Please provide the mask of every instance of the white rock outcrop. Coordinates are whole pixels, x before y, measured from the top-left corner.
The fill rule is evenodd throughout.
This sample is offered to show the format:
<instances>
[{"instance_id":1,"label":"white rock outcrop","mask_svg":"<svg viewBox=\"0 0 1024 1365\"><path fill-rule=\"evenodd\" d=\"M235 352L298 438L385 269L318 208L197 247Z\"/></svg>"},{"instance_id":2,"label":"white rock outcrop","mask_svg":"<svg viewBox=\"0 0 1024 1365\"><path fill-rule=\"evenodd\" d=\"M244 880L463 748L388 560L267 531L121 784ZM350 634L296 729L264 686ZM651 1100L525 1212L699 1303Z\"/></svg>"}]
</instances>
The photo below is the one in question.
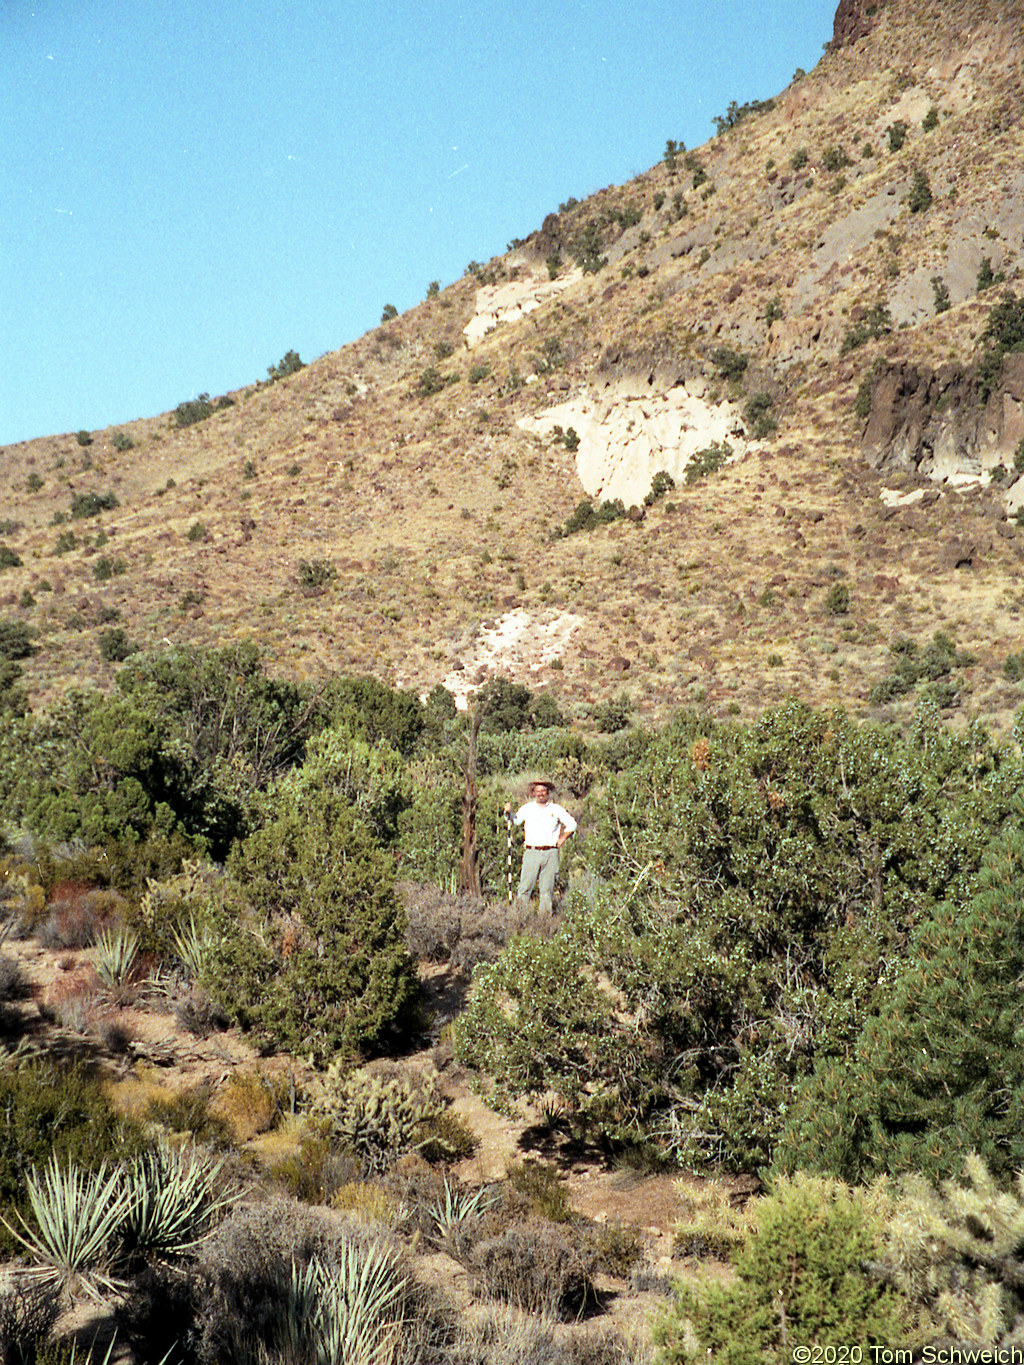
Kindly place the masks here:
<instances>
[{"instance_id":1,"label":"white rock outcrop","mask_svg":"<svg viewBox=\"0 0 1024 1365\"><path fill-rule=\"evenodd\" d=\"M571 427L579 438L576 459L578 477L588 495L599 500L621 499L626 506L642 503L656 474L665 470L679 485L693 456L713 444L727 443L732 449L731 460L740 459L747 447L738 406L728 402L713 404L706 400L706 380L699 378L662 390L644 378L620 378L520 420L519 427L548 437L558 425L566 432Z\"/></svg>"},{"instance_id":2,"label":"white rock outcrop","mask_svg":"<svg viewBox=\"0 0 1024 1365\"><path fill-rule=\"evenodd\" d=\"M517 322L534 310L545 300L562 292L581 278L581 271L575 267L554 280L539 277L521 265L517 278L503 283L482 286L477 290L474 315L464 329L464 336L471 347L500 325Z\"/></svg>"}]
</instances>

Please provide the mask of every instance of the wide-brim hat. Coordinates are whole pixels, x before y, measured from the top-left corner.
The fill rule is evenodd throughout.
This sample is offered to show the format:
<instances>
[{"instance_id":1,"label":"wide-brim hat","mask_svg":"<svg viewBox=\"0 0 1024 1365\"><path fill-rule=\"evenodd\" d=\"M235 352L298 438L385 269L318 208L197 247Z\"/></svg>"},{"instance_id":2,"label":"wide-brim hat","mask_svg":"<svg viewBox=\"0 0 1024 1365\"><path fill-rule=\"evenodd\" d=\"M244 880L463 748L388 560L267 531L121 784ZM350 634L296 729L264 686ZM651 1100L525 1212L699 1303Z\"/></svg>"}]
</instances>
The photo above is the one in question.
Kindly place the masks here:
<instances>
[{"instance_id":1,"label":"wide-brim hat","mask_svg":"<svg viewBox=\"0 0 1024 1365\"><path fill-rule=\"evenodd\" d=\"M550 795L557 795L558 788L556 783L546 776L537 776L529 779L526 785L527 793L532 794L533 788L537 785L544 785L548 790Z\"/></svg>"}]
</instances>

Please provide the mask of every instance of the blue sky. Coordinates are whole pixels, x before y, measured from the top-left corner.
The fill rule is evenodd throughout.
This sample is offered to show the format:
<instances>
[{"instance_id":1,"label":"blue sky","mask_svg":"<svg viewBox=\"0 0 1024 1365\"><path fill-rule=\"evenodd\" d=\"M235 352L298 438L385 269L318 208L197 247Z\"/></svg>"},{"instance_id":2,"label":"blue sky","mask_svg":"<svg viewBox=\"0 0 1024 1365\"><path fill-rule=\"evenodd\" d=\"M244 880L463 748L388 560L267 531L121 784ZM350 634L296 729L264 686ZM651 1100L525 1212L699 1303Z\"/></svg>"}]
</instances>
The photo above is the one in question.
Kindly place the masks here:
<instances>
[{"instance_id":1,"label":"blue sky","mask_svg":"<svg viewBox=\"0 0 1024 1365\"><path fill-rule=\"evenodd\" d=\"M776 95L799 67L811 70L830 36L835 0L791 0L747 5L716 0L623 0L493 2L268 0L0 0L0 444L152 416L204 391L217 394L253 381L292 348L308 361L376 326L386 302L403 309L421 300L431 279L445 285L534 229L560 202L630 178L659 160L668 137L699 146L728 105Z\"/></svg>"}]
</instances>

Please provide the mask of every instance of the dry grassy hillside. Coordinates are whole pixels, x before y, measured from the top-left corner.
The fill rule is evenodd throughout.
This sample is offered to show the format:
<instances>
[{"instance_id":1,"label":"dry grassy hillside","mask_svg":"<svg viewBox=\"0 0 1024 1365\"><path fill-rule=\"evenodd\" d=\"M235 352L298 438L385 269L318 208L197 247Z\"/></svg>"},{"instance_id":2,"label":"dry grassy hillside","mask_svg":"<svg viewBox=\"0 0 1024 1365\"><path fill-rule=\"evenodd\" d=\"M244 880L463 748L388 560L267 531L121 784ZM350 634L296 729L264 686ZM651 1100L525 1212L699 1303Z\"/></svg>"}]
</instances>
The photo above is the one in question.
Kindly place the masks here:
<instances>
[{"instance_id":1,"label":"dry grassy hillside","mask_svg":"<svg viewBox=\"0 0 1024 1365\"><path fill-rule=\"evenodd\" d=\"M0 570L0 616L36 627L40 648L25 668L37 704L76 682L106 683L116 666L100 656L100 634L118 625L137 646L259 638L278 670L307 679L343 669L426 690L439 681L464 689L496 670L552 691L576 714L624 688L647 714L698 701L717 714L749 714L788 695L867 710L869 690L891 669L891 640L946 632L976 659L957 673L960 712L1005 723L1023 698L1001 667L1020 646L1022 536L1015 520L1014 447L1024 432L1024 403L1009 392L987 460L947 461L940 480L865 444L854 399L876 360L970 366L989 310L1008 288L1023 292L1022 4L921 1L864 8L843 1L835 41L812 73L798 75L768 108L723 110L723 130L705 145L551 215L531 238L366 336L280 381L240 391L205 420L180 429L172 413L89 434L45 437L0 450L1 541L22 562ZM676 469L678 485L639 518L553 539L585 494L646 487L657 468ZM728 431L729 463L685 486L686 461ZM71 517L72 499L90 491L117 502L95 515ZM986 474L993 462L1009 471L997 487ZM998 282L977 292L984 261ZM923 175L932 202L914 206ZM748 360L738 377L724 350Z\"/></svg>"}]
</instances>

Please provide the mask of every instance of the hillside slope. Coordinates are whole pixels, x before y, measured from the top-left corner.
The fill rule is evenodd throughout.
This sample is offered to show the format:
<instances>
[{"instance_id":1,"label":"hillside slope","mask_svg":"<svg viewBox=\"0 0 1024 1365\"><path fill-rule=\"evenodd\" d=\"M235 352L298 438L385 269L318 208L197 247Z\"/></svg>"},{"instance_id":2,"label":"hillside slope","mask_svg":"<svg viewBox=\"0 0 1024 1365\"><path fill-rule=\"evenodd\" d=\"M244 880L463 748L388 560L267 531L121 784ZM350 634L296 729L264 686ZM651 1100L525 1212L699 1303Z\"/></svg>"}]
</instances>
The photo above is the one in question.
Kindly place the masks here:
<instances>
[{"instance_id":1,"label":"hillside slope","mask_svg":"<svg viewBox=\"0 0 1024 1365\"><path fill-rule=\"evenodd\" d=\"M464 694L494 670L553 691L575 715L624 690L650 715L696 701L718 714L748 714L788 695L863 709L892 664L891 642L944 632L969 655L942 700L1004 726L1022 698L1002 666L1020 646L1022 532L1012 517L1024 494L1012 462L1024 429L1024 388L1009 360L982 412L971 379L986 318L1008 289L1020 291L1024 229L1021 2L843 4L826 55L767 106L730 106L715 137L691 153L679 148L638 178L561 207L528 238L413 309L287 378L229 395L206 419L181 428L172 413L89 434L45 437L0 450L1 540L21 562L0 571L1 617L37 628L40 649L25 665L36 703L44 704L72 681L109 682L99 639L116 626L141 648L185 640L216 645L254 634L282 672L311 679L341 669L427 690L439 681ZM649 508L572 535L553 535L586 496L639 504L661 469L678 485ZM951 391L983 413L950 429L942 414ZM726 464L686 484L694 455L727 447ZM89 516L88 492L110 505Z\"/></svg>"}]
</instances>

